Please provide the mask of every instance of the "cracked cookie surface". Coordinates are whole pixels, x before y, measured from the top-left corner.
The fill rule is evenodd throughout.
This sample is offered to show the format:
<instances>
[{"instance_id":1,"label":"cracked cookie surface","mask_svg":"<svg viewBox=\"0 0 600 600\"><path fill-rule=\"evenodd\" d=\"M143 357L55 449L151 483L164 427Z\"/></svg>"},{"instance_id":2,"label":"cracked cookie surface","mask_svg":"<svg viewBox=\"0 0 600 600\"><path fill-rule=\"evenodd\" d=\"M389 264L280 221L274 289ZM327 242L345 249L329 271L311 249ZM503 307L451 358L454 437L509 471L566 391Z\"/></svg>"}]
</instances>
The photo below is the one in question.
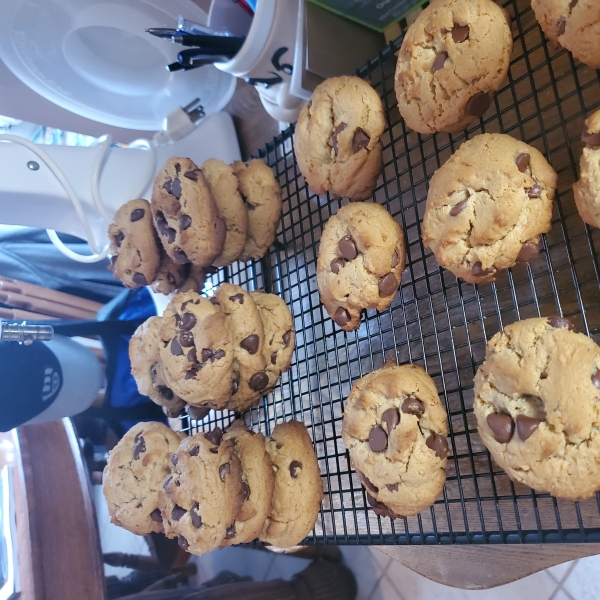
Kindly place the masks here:
<instances>
[{"instance_id":1,"label":"cracked cookie surface","mask_svg":"<svg viewBox=\"0 0 600 600\"><path fill-rule=\"evenodd\" d=\"M172 260L179 264L191 263L201 267L209 266L222 251L226 233L225 224L220 215L209 186L201 170L190 159L174 157L168 160L165 166L157 175L154 182L151 201L153 217L159 238L165 250Z\"/></svg>"},{"instance_id":2,"label":"cracked cookie surface","mask_svg":"<svg viewBox=\"0 0 600 600\"><path fill-rule=\"evenodd\" d=\"M579 214L585 222L595 227L600 227L600 110L592 114L585 122L582 139L586 145L580 160L580 180L574 184L574 198Z\"/></svg>"},{"instance_id":3,"label":"cracked cookie surface","mask_svg":"<svg viewBox=\"0 0 600 600\"><path fill-rule=\"evenodd\" d=\"M399 225L385 208L375 203L357 202L344 206L326 222L321 237L317 265L317 282L321 300L331 318L345 331L352 331L359 328L362 310L369 308L386 309L393 301L401 281L401 275L405 265L404 235Z\"/></svg>"},{"instance_id":4,"label":"cracked cookie surface","mask_svg":"<svg viewBox=\"0 0 600 600\"><path fill-rule=\"evenodd\" d=\"M389 363L354 383L344 411L342 433L344 443L350 454L351 462L367 492L367 499L378 515L392 518L415 515L431 505L442 490L446 479L445 467L447 463L448 445L446 438L448 432L446 412L441 403L434 382L420 366L409 364L399 366Z\"/></svg>"},{"instance_id":5,"label":"cracked cookie surface","mask_svg":"<svg viewBox=\"0 0 600 600\"><path fill-rule=\"evenodd\" d=\"M103 492L106 499L110 516L113 523L139 535L145 535L151 532L163 532L163 526L159 506L159 496L165 479L171 472L171 456L178 448L180 441L176 433L161 423L153 422L144 422L136 425L129 430L111 451L103 475Z\"/></svg>"},{"instance_id":6,"label":"cracked cookie surface","mask_svg":"<svg viewBox=\"0 0 600 600\"><path fill-rule=\"evenodd\" d=\"M177 396L166 383L159 357L159 350L162 343L160 332L163 321L161 317L155 316L149 318L137 328L129 343L129 354L131 365L131 372L135 380L140 394L147 396L155 403L168 409L173 415L185 407L186 402Z\"/></svg>"},{"instance_id":7,"label":"cracked cookie surface","mask_svg":"<svg viewBox=\"0 0 600 600\"><path fill-rule=\"evenodd\" d=\"M191 405L223 409L231 397L231 386L232 368L234 356L230 332L226 324L226 317L206 298L193 291L189 291L175 295L164 312L160 333L162 342L159 349L159 354L166 383L175 393Z\"/></svg>"},{"instance_id":8,"label":"cracked cookie surface","mask_svg":"<svg viewBox=\"0 0 600 600\"><path fill-rule=\"evenodd\" d=\"M386 121L382 103L376 91L365 81L356 77L343 76L329 79L319 85L300 112L295 135L295 148L298 165L310 188L319 195L329 192L338 197L345 197L355 200L365 200L371 196L382 168L382 145L380 139L386 125Z\"/></svg>"},{"instance_id":9,"label":"cracked cookie surface","mask_svg":"<svg viewBox=\"0 0 600 600\"><path fill-rule=\"evenodd\" d=\"M596 69L600 69L600 46L598 42L600 38L600 5L597 0L532 0L531 5L537 20L546 35L553 41L559 44L571 52L575 58Z\"/></svg>"},{"instance_id":10,"label":"cracked cookie surface","mask_svg":"<svg viewBox=\"0 0 600 600\"><path fill-rule=\"evenodd\" d=\"M540 235L550 230L557 175L538 150L507 135L501 134L483 134L465 142L451 158L435 172L430 182L422 230L423 243L432 250L439 265L470 283L484 283L494 281L499 271L512 267L518 262L529 262L537 257L539 251Z\"/></svg>"},{"instance_id":11,"label":"cracked cookie surface","mask_svg":"<svg viewBox=\"0 0 600 600\"><path fill-rule=\"evenodd\" d=\"M160 257L158 242L152 221L150 205L145 199L134 199L121 206L115 215L114 222L110 224L108 232L110 242L111 262L109 269L114 270L114 277L120 279L127 288L135 288L148 285L154 280L159 267Z\"/></svg>"},{"instance_id":12,"label":"cracked cookie surface","mask_svg":"<svg viewBox=\"0 0 600 600\"><path fill-rule=\"evenodd\" d=\"M484 114L490 105L494 93L500 88L508 72L513 44L507 13L492 0L433 0L408 29L398 56L395 78L395 89L400 113L410 128L422 134L441 132L457 133Z\"/></svg>"},{"instance_id":13,"label":"cracked cookie surface","mask_svg":"<svg viewBox=\"0 0 600 600\"><path fill-rule=\"evenodd\" d=\"M171 460L173 465L171 475L164 481L163 492L160 496L162 517L166 536L172 538L177 537L180 546L191 553L199 555L217 548L225 539L233 536L232 526L242 504L242 475L240 463L234 451L234 443L230 440L223 440L221 430L215 427L211 432L195 434L183 440Z\"/></svg>"},{"instance_id":14,"label":"cracked cookie surface","mask_svg":"<svg viewBox=\"0 0 600 600\"><path fill-rule=\"evenodd\" d=\"M591 497L600 487L600 347L585 335L572 331L572 324L562 317L528 319L508 325L488 342L485 359L474 379L474 408L480 436L496 462L514 480L525 484L540 492L575 501Z\"/></svg>"},{"instance_id":15,"label":"cracked cookie surface","mask_svg":"<svg viewBox=\"0 0 600 600\"><path fill-rule=\"evenodd\" d=\"M310 533L316 521L323 496L323 490L317 458L306 425L297 421L291 421L276 425L272 432L271 438L267 440L266 446L272 462L275 475L274 489L269 514L259 539L280 548L290 547L298 544Z\"/></svg>"}]
</instances>

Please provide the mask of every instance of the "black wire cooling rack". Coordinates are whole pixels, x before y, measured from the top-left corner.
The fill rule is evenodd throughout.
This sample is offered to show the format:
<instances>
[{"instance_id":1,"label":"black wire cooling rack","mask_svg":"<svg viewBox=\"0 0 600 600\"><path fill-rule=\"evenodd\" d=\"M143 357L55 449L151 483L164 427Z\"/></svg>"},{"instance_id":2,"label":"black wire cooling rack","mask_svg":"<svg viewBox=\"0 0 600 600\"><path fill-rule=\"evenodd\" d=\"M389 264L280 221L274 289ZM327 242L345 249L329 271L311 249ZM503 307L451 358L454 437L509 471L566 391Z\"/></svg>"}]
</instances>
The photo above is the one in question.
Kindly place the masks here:
<instances>
[{"instance_id":1,"label":"black wire cooling rack","mask_svg":"<svg viewBox=\"0 0 600 600\"><path fill-rule=\"evenodd\" d=\"M373 198L388 209L406 234L408 263L398 295L385 312L368 311L358 331L346 334L333 324L320 303L316 279L318 246L323 224L344 202L311 193L298 169L294 155L292 126L259 153L275 171L284 195L282 224L274 248L261 262L233 265L210 277L205 293L224 280L279 294L285 299L294 316L297 339L292 366L273 393L245 415L248 424L268 435L276 423L294 418L304 422L312 435L326 494L314 531L305 543L328 544L392 544L600 542L600 496L580 504L559 500L510 481L489 456L478 435L472 410L474 373L484 358L486 341L507 324L523 318L561 314L569 317L579 330L598 340L600 332L600 276L596 248L600 241L600 231L584 225L575 208L572 189L582 148L580 136L585 116L600 105L600 74L577 62L566 52L545 40L527 0L511 0L503 4L513 17L514 48L508 81L483 119L462 135L421 136L407 129L399 114L394 91L395 54L402 40L392 43L357 73L370 81L384 101L388 124L384 137L384 172ZM551 231L545 237L541 254L534 262L503 273L495 284L473 286L459 281L440 267L421 242L421 224L430 176L464 141L482 132L503 132L539 148L560 175ZM365 494L341 440L342 415L345 400L355 380L380 367L390 354L400 363L413 362L423 366L436 383L449 417L451 450L444 493L431 508L414 517L394 520L377 517L367 505ZM201 423L183 421L184 429L225 427L236 417L233 413L211 414Z\"/></svg>"}]
</instances>

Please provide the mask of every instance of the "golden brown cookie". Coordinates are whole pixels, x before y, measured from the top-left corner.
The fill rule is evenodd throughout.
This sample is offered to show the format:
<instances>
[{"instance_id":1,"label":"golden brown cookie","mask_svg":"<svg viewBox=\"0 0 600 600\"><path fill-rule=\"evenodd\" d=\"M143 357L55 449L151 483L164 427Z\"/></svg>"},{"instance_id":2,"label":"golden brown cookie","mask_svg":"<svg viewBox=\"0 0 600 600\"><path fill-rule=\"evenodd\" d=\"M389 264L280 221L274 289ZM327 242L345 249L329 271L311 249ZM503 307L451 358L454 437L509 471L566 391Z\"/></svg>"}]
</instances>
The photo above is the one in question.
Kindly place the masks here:
<instances>
[{"instance_id":1,"label":"golden brown cookie","mask_svg":"<svg viewBox=\"0 0 600 600\"><path fill-rule=\"evenodd\" d=\"M595 227L600 227L600 109L586 119L582 135L582 140L586 144L580 162L580 180L574 184L574 197L579 214L585 222Z\"/></svg>"}]
</instances>

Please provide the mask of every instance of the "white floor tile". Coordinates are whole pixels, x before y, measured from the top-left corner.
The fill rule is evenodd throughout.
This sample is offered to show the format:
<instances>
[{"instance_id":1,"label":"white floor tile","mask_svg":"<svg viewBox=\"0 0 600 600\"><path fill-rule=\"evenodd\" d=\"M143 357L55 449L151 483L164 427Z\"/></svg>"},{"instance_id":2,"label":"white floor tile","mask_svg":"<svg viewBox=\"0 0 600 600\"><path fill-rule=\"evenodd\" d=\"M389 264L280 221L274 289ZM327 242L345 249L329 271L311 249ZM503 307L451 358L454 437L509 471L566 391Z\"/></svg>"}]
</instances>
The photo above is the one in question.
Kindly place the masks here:
<instances>
[{"instance_id":1,"label":"white floor tile","mask_svg":"<svg viewBox=\"0 0 600 600\"><path fill-rule=\"evenodd\" d=\"M564 578L571 567L576 561L567 561L569 562L562 563L549 568L547 570L553 578L560 582Z\"/></svg>"},{"instance_id":2,"label":"white floor tile","mask_svg":"<svg viewBox=\"0 0 600 600\"><path fill-rule=\"evenodd\" d=\"M600 596L600 555L579 559L576 565L563 584L564 589L570 593L575 600L597 600Z\"/></svg>"},{"instance_id":3,"label":"white floor tile","mask_svg":"<svg viewBox=\"0 0 600 600\"><path fill-rule=\"evenodd\" d=\"M352 570L356 579L358 591L356 600L366 600L370 597L371 593L377 584L378 580L391 560L387 555L366 546L339 546L343 554L346 566Z\"/></svg>"},{"instance_id":4,"label":"white floor tile","mask_svg":"<svg viewBox=\"0 0 600 600\"><path fill-rule=\"evenodd\" d=\"M463 590L438 584L423 577L394 561L386 571L386 577L389 581L389 585L385 583L381 588L382 593L394 594L396 589L406 599L415 600L435 598L437 600L548 600L556 588L556 583L546 572L540 572L515 582L489 590L475 591ZM373 594L373 600L390 600L398 596L388 596Z\"/></svg>"},{"instance_id":5,"label":"white floor tile","mask_svg":"<svg viewBox=\"0 0 600 600\"><path fill-rule=\"evenodd\" d=\"M385 573L380 579L371 594L368 600L405 600L401 590L399 581L390 579Z\"/></svg>"},{"instance_id":6,"label":"white floor tile","mask_svg":"<svg viewBox=\"0 0 600 600\"><path fill-rule=\"evenodd\" d=\"M573 600L571 596L566 593L561 589L559 589L555 595L556 596L553 596L552 600Z\"/></svg>"}]
</instances>

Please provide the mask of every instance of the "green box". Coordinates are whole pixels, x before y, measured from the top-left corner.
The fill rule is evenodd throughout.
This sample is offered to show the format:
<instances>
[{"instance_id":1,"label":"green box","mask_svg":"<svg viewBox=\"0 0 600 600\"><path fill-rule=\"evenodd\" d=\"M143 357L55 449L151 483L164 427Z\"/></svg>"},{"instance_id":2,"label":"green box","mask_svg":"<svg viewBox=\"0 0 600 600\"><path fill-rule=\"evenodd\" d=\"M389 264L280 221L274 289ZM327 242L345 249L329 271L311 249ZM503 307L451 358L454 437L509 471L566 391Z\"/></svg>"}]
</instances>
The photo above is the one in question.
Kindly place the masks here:
<instances>
[{"instance_id":1,"label":"green box","mask_svg":"<svg viewBox=\"0 0 600 600\"><path fill-rule=\"evenodd\" d=\"M308 0L313 3L354 21L360 23L377 31L382 32L390 25L398 21L408 14L412 9L425 3L427 0Z\"/></svg>"}]
</instances>

